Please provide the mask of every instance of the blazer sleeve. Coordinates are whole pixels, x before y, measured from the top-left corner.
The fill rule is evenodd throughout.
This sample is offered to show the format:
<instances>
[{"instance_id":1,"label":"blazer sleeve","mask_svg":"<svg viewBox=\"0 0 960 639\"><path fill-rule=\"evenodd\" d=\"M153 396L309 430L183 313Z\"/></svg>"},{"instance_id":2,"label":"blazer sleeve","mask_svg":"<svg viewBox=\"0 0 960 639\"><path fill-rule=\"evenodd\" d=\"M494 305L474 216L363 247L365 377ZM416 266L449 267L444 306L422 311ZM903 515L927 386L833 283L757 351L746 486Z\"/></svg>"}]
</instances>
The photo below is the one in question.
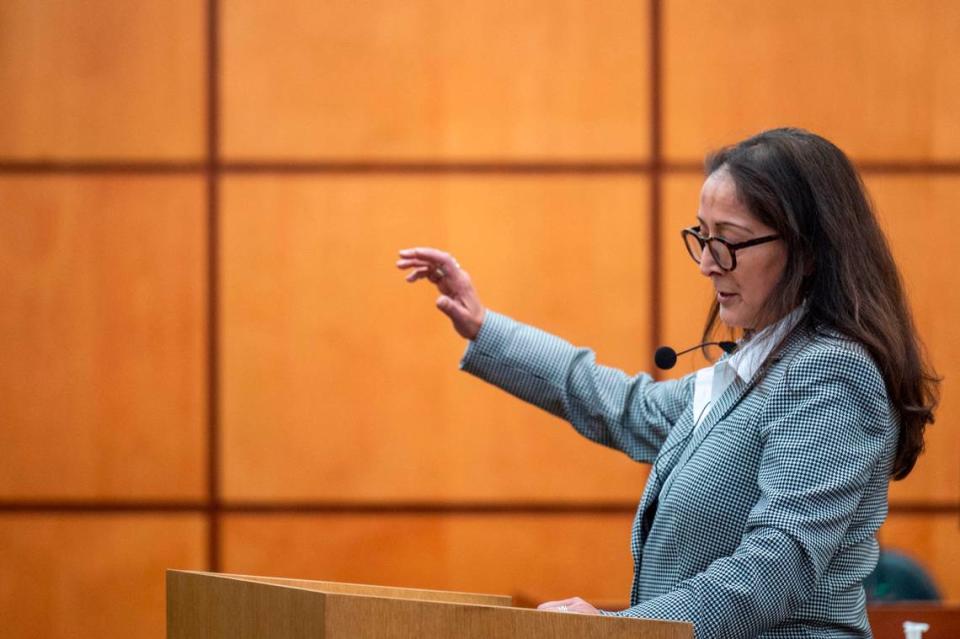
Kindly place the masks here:
<instances>
[{"instance_id":1,"label":"blazer sleeve","mask_svg":"<svg viewBox=\"0 0 960 639\"><path fill-rule=\"evenodd\" d=\"M872 537L885 516L888 477L898 429L879 372L867 355L855 347L833 347L799 354L768 401L762 417L769 421L761 427L763 442L757 479L760 497L748 516L740 543L732 555L716 559L704 571L683 582L674 590L614 615L694 621L697 637L749 638L790 618L811 596L825 571L846 570L841 552L857 552L857 545ZM875 526L850 525L862 521L876 521Z\"/></svg>"},{"instance_id":2,"label":"blazer sleeve","mask_svg":"<svg viewBox=\"0 0 960 639\"><path fill-rule=\"evenodd\" d=\"M692 390L692 376L677 381L655 382L646 373L630 377L621 371L596 364L594 352L584 348L578 348L559 338L488 310L478 336L468 347L460 365L463 370L496 386L571 423L578 432L597 443L622 451L637 461L652 462L668 433L690 401Z\"/></svg>"}]
</instances>

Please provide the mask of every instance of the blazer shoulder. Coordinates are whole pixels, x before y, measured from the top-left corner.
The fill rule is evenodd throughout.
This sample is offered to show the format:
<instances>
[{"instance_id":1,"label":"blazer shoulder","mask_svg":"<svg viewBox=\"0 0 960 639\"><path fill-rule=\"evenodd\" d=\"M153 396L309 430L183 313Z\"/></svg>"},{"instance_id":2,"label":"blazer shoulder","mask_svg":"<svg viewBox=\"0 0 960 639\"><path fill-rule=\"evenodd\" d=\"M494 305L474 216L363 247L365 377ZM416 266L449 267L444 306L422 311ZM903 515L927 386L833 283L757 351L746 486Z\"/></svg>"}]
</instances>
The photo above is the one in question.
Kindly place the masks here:
<instances>
[{"instance_id":1,"label":"blazer shoulder","mask_svg":"<svg viewBox=\"0 0 960 639\"><path fill-rule=\"evenodd\" d=\"M885 384L879 367L862 344L831 329L821 329L815 332L809 332L807 340L790 360L786 372L785 381L792 390L799 390L812 384L827 383L831 381L841 381L848 385L860 388L878 396L886 397Z\"/></svg>"}]
</instances>

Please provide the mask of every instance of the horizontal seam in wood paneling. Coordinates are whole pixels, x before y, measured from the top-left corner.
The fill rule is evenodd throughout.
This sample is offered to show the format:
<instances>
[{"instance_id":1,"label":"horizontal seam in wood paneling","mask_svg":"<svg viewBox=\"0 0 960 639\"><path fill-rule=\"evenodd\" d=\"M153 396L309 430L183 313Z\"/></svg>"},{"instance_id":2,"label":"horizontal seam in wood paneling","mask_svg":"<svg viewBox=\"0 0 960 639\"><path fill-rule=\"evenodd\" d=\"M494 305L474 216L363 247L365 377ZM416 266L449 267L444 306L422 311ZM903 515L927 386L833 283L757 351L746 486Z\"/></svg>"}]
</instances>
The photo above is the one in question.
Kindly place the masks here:
<instances>
[{"instance_id":1,"label":"horizontal seam in wood paneling","mask_svg":"<svg viewBox=\"0 0 960 639\"><path fill-rule=\"evenodd\" d=\"M206 167L204 162L120 162L81 161L73 162L30 162L0 161L0 174L34 174L38 175L57 174L199 174L204 172Z\"/></svg>"},{"instance_id":2,"label":"horizontal seam in wood paneling","mask_svg":"<svg viewBox=\"0 0 960 639\"><path fill-rule=\"evenodd\" d=\"M189 174L205 175L210 170L220 175L229 174L247 175L252 174L276 175L349 174L421 175L428 174L576 175L609 174L651 175L657 172L669 174L701 174L703 169L699 162L664 162L655 167L652 162L507 162L503 163L485 162L291 162L281 161L208 163L204 162L28 162L0 161L0 174L31 175L66 174ZM920 175L960 175L960 162L940 163L916 162L878 162L867 161L854 163L863 174Z\"/></svg>"},{"instance_id":3,"label":"horizontal seam in wood paneling","mask_svg":"<svg viewBox=\"0 0 960 639\"><path fill-rule=\"evenodd\" d=\"M108 501L78 500L76 501L6 501L0 502L0 514L9 513L76 513L81 514L120 513L208 513L211 508L207 502L175 501L168 502L134 501Z\"/></svg>"},{"instance_id":4,"label":"horizontal seam in wood paneling","mask_svg":"<svg viewBox=\"0 0 960 639\"><path fill-rule=\"evenodd\" d=\"M637 505L632 502L571 503L567 502L412 502L408 501L386 502L337 502L309 501L297 502L239 501L214 504L203 502L98 501L94 500L60 501L0 501L0 513L37 513L186 512L231 514L295 514L299 513L332 514L362 514L367 513L392 514L633 514ZM960 504L947 504L905 502L890 505L890 513L895 514L960 514Z\"/></svg>"}]
</instances>

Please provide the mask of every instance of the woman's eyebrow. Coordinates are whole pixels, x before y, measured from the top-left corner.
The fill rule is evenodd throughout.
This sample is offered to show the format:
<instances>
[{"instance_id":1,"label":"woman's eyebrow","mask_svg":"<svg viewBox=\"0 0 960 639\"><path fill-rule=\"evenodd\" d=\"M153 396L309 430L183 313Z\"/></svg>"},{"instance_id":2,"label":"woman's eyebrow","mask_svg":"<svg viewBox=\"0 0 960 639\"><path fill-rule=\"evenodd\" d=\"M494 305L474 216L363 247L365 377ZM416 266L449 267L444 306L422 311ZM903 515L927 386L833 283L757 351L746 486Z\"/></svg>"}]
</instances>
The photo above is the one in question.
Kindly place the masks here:
<instances>
[{"instance_id":1,"label":"woman's eyebrow","mask_svg":"<svg viewBox=\"0 0 960 639\"><path fill-rule=\"evenodd\" d=\"M739 229L744 231L748 233L753 233L752 229L748 227L732 222L726 221L720 221L715 224L715 226L718 230L727 227ZM704 220L698 216L697 220L701 226L707 226Z\"/></svg>"}]
</instances>

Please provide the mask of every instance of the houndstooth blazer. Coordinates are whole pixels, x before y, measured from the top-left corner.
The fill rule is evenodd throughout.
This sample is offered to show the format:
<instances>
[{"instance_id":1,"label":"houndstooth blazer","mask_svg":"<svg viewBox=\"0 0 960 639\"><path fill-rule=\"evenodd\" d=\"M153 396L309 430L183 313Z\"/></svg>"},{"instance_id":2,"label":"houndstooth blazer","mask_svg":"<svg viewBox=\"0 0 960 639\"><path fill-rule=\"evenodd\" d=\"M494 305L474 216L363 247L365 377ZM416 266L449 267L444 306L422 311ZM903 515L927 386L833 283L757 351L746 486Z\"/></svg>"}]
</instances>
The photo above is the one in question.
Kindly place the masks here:
<instances>
[{"instance_id":1,"label":"houndstooth blazer","mask_svg":"<svg viewBox=\"0 0 960 639\"><path fill-rule=\"evenodd\" d=\"M596 363L593 353L489 310L478 337L469 345L461 363L462 369L570 422L581 435L652 466L634 521L631 544L635 566L630 608L609 615L692 621L698 639L870 637L862 581L872 570L879 554L875 534L886 517L888 481L898 436L898 423L876 366L860 345L834 334L797 328L769 361L765 374L747 384L737 379L712 406L698 428L693 428L692 401L695 375L658 383L645 373L633 377Z\"/></svg>"}]
</instances>

